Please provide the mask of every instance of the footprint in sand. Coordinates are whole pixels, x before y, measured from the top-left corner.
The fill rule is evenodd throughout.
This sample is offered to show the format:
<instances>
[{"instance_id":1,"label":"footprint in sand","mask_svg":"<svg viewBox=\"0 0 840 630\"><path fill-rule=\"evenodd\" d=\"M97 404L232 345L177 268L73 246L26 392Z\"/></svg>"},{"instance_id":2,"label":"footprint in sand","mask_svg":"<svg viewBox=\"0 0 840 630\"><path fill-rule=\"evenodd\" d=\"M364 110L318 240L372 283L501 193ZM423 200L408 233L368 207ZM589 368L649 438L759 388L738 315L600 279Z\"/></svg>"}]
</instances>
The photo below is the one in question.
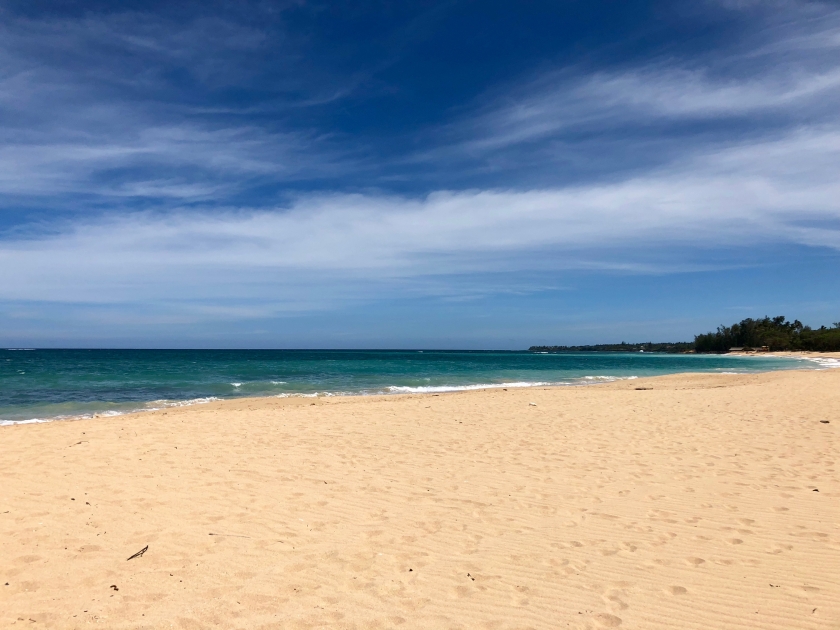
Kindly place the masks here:
<instances>
[{"instance_id":1,"label":"footprint in sand","mask_svg":"<svg viewBox=\"0 0 840 630\"><path fill-rule=\"evenodd\" d=\"M527 606L529 603L529 598L530 590L528 587L519 585L513 588L512 599L515 605L520 606Z\"/></svg>"},{"instance_id":2,"label":"footprint in sand","mask_svg":"<svg viewBox=\"0 0 840 630\"><path fill-rule=\"evenodd\" d=\"M705 563L705 560L701 558L697 557L690 557L686 559L686 562L695 566L699 566Z\"/></svg>"},{"instance_id":3,"label":"footprint in sand","mask_svg":"<svg viewBox=\"0 0 840 630\"><path fill-rule=\"evenodd\" d=\"M686 588L681 586L670 586L667 590L668 593L675 596L679 595L683 595L688 592Z\"/></svg>"},{"instance_id":4,"label":"footprint in sand","mask_svg":"<svg viewBox=\"0 0 840 630\"><path fill-rule=\"evenodd\" d=\"M469 597L473 594L471 590L464 586L456 586L451 591L453 596L459 599Z\"/></svg>"},{"instance_id":5,"label":"footprint in sand","mask_svg":"<svg viewBox=\"0 0 840 630\"><path fill-rule=\"evenodd\" d=\"M610 607L616 607L620 610L625 610L630 606L622 600L618 594L611 594L604 597L605 600L613 606Z\"/></svg>"},{"instance_id":6,"label":"footprint in sand","mask_svg":"<svg viewBox=\"0 0 840 630\"><path fill-rule=\"evenodd\" d=\"M622 618L606 613L599 613L594 616L594 620L603 627L618 627L622 622Z\"/></svg>"},{"instance_id":7,"label":"footprint in sand","mask_svg":"<svg viewBox=\"0 0 840 630\"><path fill-rule=\"evenodd\" d=\"M784 552L782 551L789 551L793 549L793 545L780 544L776 544L767 551L773 554L779 554Z\"/></svg>"},{"instance_id":8,"label":"footprint in sand","mask_svg":"<svg viewBox=\"0 0 840 630\"><path fill-rule=\"evenodd\" d=\"M23 563L27 564L35 562L41 559L41 557L36 555L26 555L16 558L15 561L17 563Z\"/></svg>"},{"instance_id":9,"label":"footprint in sand","mask_svg":"<svg viewBox=\"0 0 840 630\"><path fill-rule=\"evenodd\" d=\"M743 543L743 540L738 538L737 538L726 539L728 543L734 545L739 545Z\"/></svg>"}]
</instances>

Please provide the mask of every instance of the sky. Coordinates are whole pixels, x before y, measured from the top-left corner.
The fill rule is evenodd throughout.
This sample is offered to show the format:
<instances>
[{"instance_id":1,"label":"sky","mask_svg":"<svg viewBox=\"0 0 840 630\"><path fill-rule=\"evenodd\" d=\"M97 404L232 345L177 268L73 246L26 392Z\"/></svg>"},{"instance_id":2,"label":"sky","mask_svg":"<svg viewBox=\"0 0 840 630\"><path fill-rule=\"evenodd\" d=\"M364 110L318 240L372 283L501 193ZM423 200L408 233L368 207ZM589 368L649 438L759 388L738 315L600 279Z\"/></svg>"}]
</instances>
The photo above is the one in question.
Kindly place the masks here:
<instances>
[{"instance_id":1,"label":"sky","mask_svg":"<svg viewBox=\"0 0 840 630\"><path fill-rule=\"evenodd\" d=\"M840 321L840 6L835 2L720 0L653 2L308 2L0 1L0 346L19 347L459 348L518 349L532 345L692 340L694 335L748 317L784 315L818 327Z\"/></svg>"}]
</instances>

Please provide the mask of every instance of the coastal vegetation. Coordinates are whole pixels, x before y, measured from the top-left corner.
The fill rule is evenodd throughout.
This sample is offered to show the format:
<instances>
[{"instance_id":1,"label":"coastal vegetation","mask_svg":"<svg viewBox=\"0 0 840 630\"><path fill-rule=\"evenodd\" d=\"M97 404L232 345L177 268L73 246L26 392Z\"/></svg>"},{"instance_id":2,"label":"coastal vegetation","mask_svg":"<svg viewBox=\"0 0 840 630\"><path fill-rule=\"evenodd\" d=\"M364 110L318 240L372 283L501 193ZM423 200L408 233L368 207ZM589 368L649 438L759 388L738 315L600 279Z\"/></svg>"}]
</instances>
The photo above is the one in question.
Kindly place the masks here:
<instances>
[{"instance_id":1,"label":"coastal vegetation","mask_svg":"<svg viewBox=\"0 0 840 630\"><path fill-rule=\"evenodd\" d=\"M746 350L787 351L795 350L808 351L840 351L840 322L836 322L830 328L825 326L815 329L803 324L798 320L788 321L782 316L772 318L754 319L748 318L729 326L721 326L714 332L696 335L693 342L661 343L630 343L565 346L532 346L529 350L533 352L640 352L683 353L693 352L702 353L723 353L735 348Z\"/></svg>"},{"instance_id":2,"label":"coastal vegetation","mask_svg":"<svg viewBox=\"0 0 840 630\"><path fill-rule=\"evenodd\" d=\"M726 352L735 347L747 349L759 349L764 348L770 351L801 350L806 351L840 351L840 322L834 323L831 328L823 326L817 329L804 325L798 320L789 323L784 316L771 318L755 319L748 318L729 327L723 326L718 327L717 331L695 336L694 348L698 352Z\"/></svg>"}]
</instances>

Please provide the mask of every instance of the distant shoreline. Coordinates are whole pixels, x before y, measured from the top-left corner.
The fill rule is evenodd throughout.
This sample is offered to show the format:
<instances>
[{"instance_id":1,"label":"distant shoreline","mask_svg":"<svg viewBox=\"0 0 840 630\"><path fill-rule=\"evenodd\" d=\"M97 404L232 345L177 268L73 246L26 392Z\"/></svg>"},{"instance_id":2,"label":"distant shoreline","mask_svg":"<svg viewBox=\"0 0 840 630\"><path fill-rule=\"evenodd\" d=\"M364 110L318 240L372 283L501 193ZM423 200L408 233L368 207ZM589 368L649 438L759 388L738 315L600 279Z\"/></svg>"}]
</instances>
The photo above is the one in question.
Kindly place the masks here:
<instances>
[{"instance_id":1,"label":"distant shoreline","mask_svg":"<svg viewBox=\"0 0 840 630\"><path fill-rule=\"evenodd\" d=\"M561 349L554 349L554 347L533 346L527 350L534 353L570 354L583 352L590 353L614 353L618 352L631 354L641 352L647 353L713 355L744 356L755 356L789 358L805 358L817 356L819 357L840 358L840 351L762 351L758 350L746 351L706 352L689 351L671 352L659 350L635 350L631 349L619 350L596 348L587 346Z\"/></svg>"}]
</instances>

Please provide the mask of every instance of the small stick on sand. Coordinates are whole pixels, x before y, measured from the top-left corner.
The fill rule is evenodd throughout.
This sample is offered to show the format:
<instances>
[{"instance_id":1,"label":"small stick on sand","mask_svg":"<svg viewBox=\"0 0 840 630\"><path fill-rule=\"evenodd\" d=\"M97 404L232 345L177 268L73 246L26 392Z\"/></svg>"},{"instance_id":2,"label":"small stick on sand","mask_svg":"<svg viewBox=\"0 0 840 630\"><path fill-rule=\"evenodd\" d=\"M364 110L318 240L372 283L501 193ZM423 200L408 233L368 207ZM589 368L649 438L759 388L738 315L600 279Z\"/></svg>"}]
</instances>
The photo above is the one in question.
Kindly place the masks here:
<instances>
[{"instance_id":1,"label":"small stick on sand","mask_svg":"<svg viewBox=\"0 0 840 630\"><path fill-rule=\"evenodd\" d=\"M130 560L135 558L142 557L144 553L148 550L149 546L147 544L144 548L139 551L128 558L126 560Z\"/></svg>"}]
</instances>

